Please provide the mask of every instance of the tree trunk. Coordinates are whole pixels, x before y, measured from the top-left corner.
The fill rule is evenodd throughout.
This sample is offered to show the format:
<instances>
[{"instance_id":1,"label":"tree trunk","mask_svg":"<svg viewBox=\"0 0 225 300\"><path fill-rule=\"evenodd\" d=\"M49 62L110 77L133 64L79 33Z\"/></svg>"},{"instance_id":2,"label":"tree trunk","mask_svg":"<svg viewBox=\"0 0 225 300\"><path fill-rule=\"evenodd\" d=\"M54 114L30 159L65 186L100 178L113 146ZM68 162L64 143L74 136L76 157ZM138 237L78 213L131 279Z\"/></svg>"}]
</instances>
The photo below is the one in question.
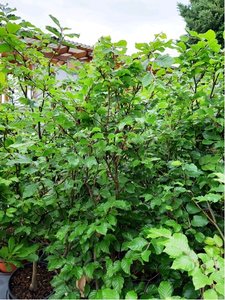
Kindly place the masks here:
<instances>
[{"instance_id":1,"label":"tree trunk","mask_svg":"<svg viewBox=\"0 0 225 300\"><path fill-rule=\"evenodd\" d=\"M38 284L37 283L37 262L33 262L32 275L32 280L30 285L29 290L34 291L38 290L37 289Z\"/></svg>"}]
</instances>

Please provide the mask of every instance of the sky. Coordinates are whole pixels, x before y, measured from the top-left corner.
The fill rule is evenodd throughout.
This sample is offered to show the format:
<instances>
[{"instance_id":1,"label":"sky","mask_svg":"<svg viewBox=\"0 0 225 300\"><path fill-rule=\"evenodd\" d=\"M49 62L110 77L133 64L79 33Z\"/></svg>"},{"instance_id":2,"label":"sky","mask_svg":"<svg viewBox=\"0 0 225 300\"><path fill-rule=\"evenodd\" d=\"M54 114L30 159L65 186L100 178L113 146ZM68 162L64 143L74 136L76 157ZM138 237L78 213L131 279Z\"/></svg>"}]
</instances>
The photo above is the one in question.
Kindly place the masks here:
<instances>
[{"instance_id":1,"label":"sky","mask_svg":"<svg viewBox=\"0 0 225 300\"><path fill-rule=\"evenodd\" d=\"M185 24L177 9L177 2L188 4L190 0L6 0L8 1L0 0L1 5L8 3L11 8L17 8L17 15L26 20L43 29L48 25L55 26L49 17L50 14L56 17L64 27L72 28L71 32L80 34L80 38L73 41L93 46L101 36L111 36L113 43L125 39L128 43L128 49L130 53L135 51L135 42L149 42L154 39L154 34L162 32L166 33L168 38L177 39L180 35L185 34Z\"/></svg>"}]
</instances>

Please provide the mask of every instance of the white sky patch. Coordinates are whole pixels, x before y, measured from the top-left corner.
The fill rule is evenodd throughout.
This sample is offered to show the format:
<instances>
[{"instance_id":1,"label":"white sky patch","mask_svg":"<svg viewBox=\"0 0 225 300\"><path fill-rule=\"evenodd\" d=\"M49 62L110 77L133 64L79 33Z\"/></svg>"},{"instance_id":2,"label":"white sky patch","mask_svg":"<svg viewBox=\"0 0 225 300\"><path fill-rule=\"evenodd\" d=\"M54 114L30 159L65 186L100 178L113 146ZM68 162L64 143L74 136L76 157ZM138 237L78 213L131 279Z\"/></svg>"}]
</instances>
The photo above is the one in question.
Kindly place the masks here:
<instances>
[{"instance_id":1,"label":"white sky patch","mask_svg":"<svg viewBox=\"0 0 225 300\"><path fill-rule=\"evenodd\" d=\"M179 15L177 7L177 2L188 4L190 0L6 0L2 0L1 3L4 4L8 3L10 7L17 8L17 15L26 20L43 29L48 25L54 26L49 17L49 13L58 18L62 26L71 28L73 32L80 34L80 38L75 40L81 43L92 45L96 43L101 36L111 36L113 41L117 41L121 39L127 40L128 44L129 52L135 51L134 46L135 42L148 42L154 39L154 34L162 32L166 33L169 38L178 39L180 35L185 34L185 23Z\"/></svg>"}]
</instances>

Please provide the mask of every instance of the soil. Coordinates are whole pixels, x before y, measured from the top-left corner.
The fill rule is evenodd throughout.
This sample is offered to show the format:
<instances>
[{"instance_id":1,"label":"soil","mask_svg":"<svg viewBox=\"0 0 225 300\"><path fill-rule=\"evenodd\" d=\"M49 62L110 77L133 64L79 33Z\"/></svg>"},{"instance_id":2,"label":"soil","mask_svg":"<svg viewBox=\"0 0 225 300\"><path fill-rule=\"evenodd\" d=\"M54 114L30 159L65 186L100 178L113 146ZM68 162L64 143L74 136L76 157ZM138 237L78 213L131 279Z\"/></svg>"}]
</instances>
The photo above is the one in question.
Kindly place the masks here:
<instances>
[{"instance_id":1,"label":"soil","mask_svg":"<svg viewBox=\"0 0 225 300\"><path fill-rule=\"evenodd\" d=\"M22 268L17 269L16 273L14 273L10 280L9 287L11 294L17 299L47 299L53 291L50 282L55 274L55 272L53 271L49 272L46 267L45 265L38 265L37 268L37 275L38 287L37 291L30 291L29 289L31 281L32 273L32 264L29 264Z\"/></svg>"}]
</instances>

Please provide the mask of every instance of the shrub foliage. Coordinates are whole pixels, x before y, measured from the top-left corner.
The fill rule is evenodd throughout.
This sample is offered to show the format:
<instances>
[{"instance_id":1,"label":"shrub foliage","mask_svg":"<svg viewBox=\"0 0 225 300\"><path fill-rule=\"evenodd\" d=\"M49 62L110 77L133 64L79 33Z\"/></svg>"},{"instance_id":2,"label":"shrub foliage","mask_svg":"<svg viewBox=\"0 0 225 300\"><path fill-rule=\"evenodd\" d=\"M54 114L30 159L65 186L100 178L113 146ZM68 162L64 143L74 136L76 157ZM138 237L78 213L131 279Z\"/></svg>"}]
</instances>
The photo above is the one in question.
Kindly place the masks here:
<instances>
[{"instance_id":1,"label":"shrub foliage","mask_svg":"<svg viewBox=\"0 0 225 300\"><path fill-rule=\"evenodd\" d=\"M9 54L1 58L0 71L0 82L1 92L9 96L10 103L0 104L0 235L3 246L12 235L14 244L37 244L48 264L48 269L58 271L52 283L55 291L54 297L60 299L78 299L82 297L93 299L138 299L160 298L164 299L223 298L223 222L222 197L224 180L222 167L223 149L223 58L213 30L203 34L191 33L198 41L194 44L189 45L186 37L181 37L179 43L168 40L165 34L157 34L151 43L136 43L137 52L126 56L126 41L112 43L109 37L103 38L95 45L93 62L85 64L75 61L73 67L56 67L45 58L40 49L46 49L52 38L29 23L16 18L12 10L3 5L1 13L0 51ZM65 34L57 19L52 17L55 27L47 27L57 36L59 44L64 42ZM37 42L28 48L23 37L36 36ZM67 73L65 80L57 80L56 72L60 69ZM177 51L174 57L168 55L168 49Z\"/></svg>"}]
</instances>

